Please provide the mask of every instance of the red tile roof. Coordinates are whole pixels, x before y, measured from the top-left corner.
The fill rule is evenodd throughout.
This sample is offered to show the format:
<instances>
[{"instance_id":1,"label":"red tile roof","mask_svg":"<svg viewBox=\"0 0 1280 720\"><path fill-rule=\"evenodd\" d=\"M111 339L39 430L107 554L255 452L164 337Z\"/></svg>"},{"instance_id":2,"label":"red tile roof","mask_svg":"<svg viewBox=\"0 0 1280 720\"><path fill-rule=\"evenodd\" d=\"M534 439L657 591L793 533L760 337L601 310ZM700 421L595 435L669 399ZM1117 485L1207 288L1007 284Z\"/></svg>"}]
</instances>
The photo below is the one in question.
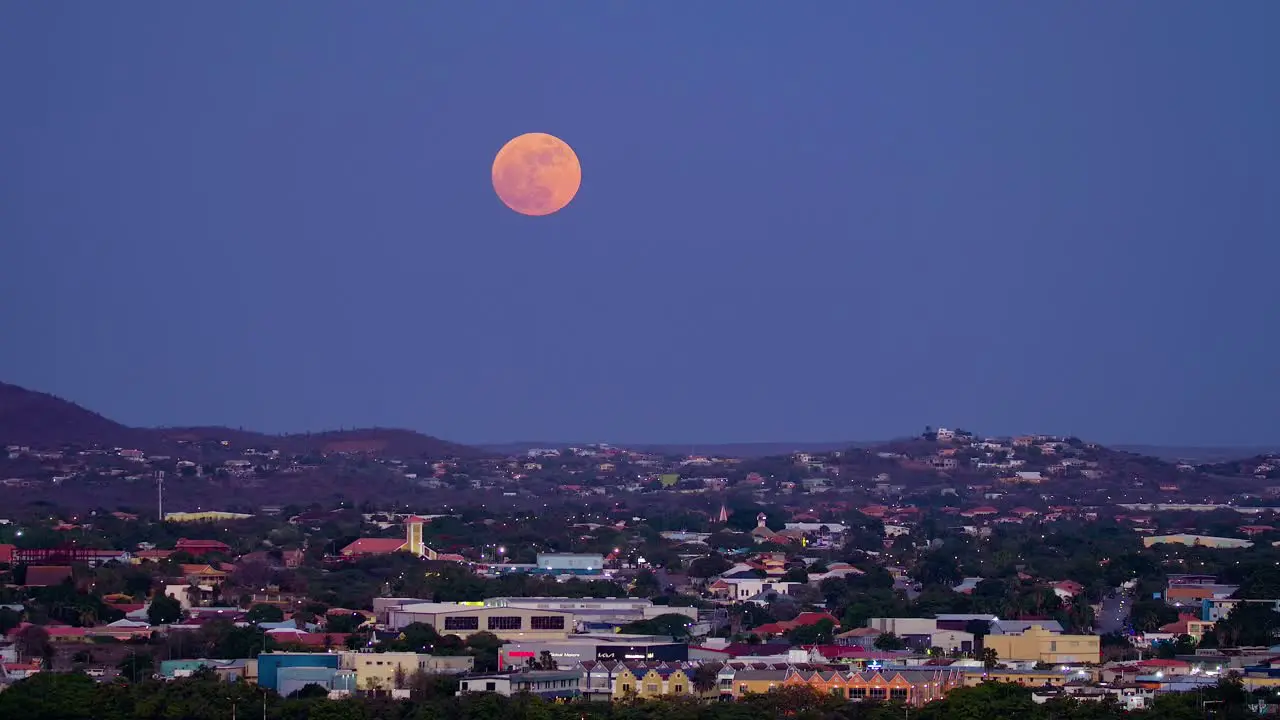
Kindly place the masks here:
<instances>
[{"instance_id":1,"label":"red tile roof","mask_svg":"<svg viewBox=\"0 0 1280 720\"><path fill-rule=\"evenodd\" d=\"M765 624L751 630L750 632L757 635L776 635L783 634L798 627L817 624L823 620L830 620L835 627L839 627L839 622L832 614L825 612L803 612L792 620Z\"/></svg>"},{"instance_id":2,"label":"red tile roof","mask_svg":"<svg viewBox=\"0 0 1280 720\"><path fill-rule=\"evenodd\" d=\"M197 555L214 552L226 553L231 550L230 546L222 542L215 540L202 540L181 538L176 542L174 550L178 552L186 552Z\"/></svg>"},{"instance_id":3,"label":"red tile roof","mask_svg":"<svg viewBox=\"0 0 1280 720\"><path fill-rule=\"evenodd\" d=\"M325 647L327 638L330 647L343 647L350 633L311 633L294 630L276 630L267 632L273 642L282 645L296 645L319 648Z\"/></svg>"},{"instance_id":4,"label":"red tile roof","mask_svg":"<svg viewBox=\"0 0 1280 720\"><path fill-rule=\"evenodd\" d=\"M72 577L72 569L68 566L29 566L26 571L25 586L30 587L42 587L58 585Z\"/></svg>"},{"instance_id":5,"label":"red tile roof","mask_svg":"<svg viewBox=\"0 0 1280 720\"><path fill-rule=\"evenodd\" d=\"M1144 668L1157 667L1173 668L1190 667L1189 663L1183 661L1171 659L1151 659L1138 661L1137 665Z\"/></svg>"},{"instance_id":6,"label":"red tile roof","mask_svg":"<svg viewBox=\"0 0 1280 720\"><path fill-rule=\"evenodd\" d=\"M149 560L158 561L166 559L176 551L170 550L152 549L154 550L144 550L138 551L133 555L140 560Z\"/></svg>"},{"instance_id":7,"label":"red tile roof","mask_svg":"<svg viewBox=\"0 0 1280 720\"><path fill-rule=\"evenodd\" d=\"M345 556L360 555L378 555L394 553L402 549L406 544L405 539L395 538L360 538L342 549L339 553Z\"/></svg>"}]
</instances>

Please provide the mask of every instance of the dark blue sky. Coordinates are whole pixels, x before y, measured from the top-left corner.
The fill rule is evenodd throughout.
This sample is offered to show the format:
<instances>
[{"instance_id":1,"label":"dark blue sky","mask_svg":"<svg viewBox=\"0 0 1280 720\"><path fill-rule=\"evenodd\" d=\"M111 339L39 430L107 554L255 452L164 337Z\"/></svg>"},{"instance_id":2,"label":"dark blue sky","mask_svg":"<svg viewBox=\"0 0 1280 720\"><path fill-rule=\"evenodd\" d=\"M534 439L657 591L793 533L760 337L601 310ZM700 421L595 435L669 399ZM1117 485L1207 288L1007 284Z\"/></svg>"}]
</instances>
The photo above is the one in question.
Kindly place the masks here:
<instances>
[{"instance_id":1,"label":"dark blue sky","mask_svg":"<svg viewBox=\"0 0 1280 720\"><path fill-rule=\"evenodd\" d=\"M62 395L130 424L231 424L278 432L368 425L405 426L455 440L715 441L877 439L944 424L991 433L1060 432L1108 441L1211 444L1280 442L1280 294L1280 42L1280 2L747 2L730 3L3 2L0 14L0 379ZM489 180L491 157L513 135L548 131L572 144L584 165L582 190L566 211L544 218L519 217L496 199Z\"/></svg>"}]
</instances>

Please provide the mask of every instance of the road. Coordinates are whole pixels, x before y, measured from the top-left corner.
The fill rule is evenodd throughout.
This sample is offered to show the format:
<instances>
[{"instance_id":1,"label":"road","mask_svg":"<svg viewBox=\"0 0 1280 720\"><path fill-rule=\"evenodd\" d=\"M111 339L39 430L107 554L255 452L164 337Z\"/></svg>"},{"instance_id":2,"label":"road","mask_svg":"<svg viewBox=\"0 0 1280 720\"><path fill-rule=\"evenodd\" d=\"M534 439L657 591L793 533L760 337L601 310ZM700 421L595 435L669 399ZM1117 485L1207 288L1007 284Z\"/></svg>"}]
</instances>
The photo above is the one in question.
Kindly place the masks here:
<instances>
[{"instance_id":1,"label":"road","mask_svg":"<svg viewBox=\"0 0 1280 720\"><path fill-rule=\"evenodd\" d=\"M1111 596L1104 598L1101 610L1095 620L1095 629L1098 634L1105 634L1111 632L1125 632L1128 622L1128 616L1132 601L1123 589L1117 588Z\"/></svg>"}]
</instances>

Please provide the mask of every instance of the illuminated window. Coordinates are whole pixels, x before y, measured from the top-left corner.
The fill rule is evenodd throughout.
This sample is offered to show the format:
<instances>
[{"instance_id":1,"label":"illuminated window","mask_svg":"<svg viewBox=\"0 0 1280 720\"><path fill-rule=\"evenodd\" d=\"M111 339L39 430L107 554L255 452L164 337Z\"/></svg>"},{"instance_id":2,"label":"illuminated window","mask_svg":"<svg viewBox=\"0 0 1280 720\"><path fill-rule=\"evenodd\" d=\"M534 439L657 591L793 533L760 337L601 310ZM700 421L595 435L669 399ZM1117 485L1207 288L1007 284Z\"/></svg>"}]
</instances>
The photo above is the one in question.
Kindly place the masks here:
<instances>
[{"instance_id":1,"label":"illuminated window","mask_svg":"<svg viewBox=\"0 0 1280 720\"><path fill-rule=\"evenodd\" d=\"M530 626L532 630L561 630L565 629L565 620L564 616L533 616L530 620Z\"/></svg>"},{"instance_id":2,"label":"illuminated window","mask_svg":"<svg viewBox=\"0 0 1280 720\"><path fill-rule=\"evenodd\" d=\"M488 630L521 630L523 618L519 616L492 616L488 618Z\"/></svg>"},{"instance_id":3,"label":"illuminated window","mask_svg":"<svg viewBox=\"0 0 1280 720\"><path fill-rule=\"evenodd\" d=\"M444 628L446 631L453 630L458 630L462 631L469 630L479 630L479 618L475 616L446 616L444 620Z\"/></svg>"}]
</instances>

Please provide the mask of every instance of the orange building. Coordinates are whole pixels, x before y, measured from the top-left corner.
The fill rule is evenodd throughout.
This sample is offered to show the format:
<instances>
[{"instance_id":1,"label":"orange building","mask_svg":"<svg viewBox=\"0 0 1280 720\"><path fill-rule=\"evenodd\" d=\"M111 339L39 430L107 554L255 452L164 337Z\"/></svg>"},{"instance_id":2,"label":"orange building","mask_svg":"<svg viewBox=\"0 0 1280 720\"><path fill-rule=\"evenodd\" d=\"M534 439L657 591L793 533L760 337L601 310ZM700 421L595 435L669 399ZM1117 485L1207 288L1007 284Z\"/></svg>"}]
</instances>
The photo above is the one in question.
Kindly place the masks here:
<instances>
[{"instance_id":1,"label":"orange building","mask_svg":"<svg viewBox=\"0 0 1280 720\"><path fill-rule=\"evenodd\" d=\"M882 668L856 672L832 670L804 670L790 668L783 670L770 669L762 670L747 669L735 673L732 681L733 697L738 698L751 693L762 693L788 686L807 686L821 693L834 695L843 699L901 702L908 705L917 706L943 697L952 689L964 685L964 676L959 670L946 668Z\"/></svg>"}]
</instances>

